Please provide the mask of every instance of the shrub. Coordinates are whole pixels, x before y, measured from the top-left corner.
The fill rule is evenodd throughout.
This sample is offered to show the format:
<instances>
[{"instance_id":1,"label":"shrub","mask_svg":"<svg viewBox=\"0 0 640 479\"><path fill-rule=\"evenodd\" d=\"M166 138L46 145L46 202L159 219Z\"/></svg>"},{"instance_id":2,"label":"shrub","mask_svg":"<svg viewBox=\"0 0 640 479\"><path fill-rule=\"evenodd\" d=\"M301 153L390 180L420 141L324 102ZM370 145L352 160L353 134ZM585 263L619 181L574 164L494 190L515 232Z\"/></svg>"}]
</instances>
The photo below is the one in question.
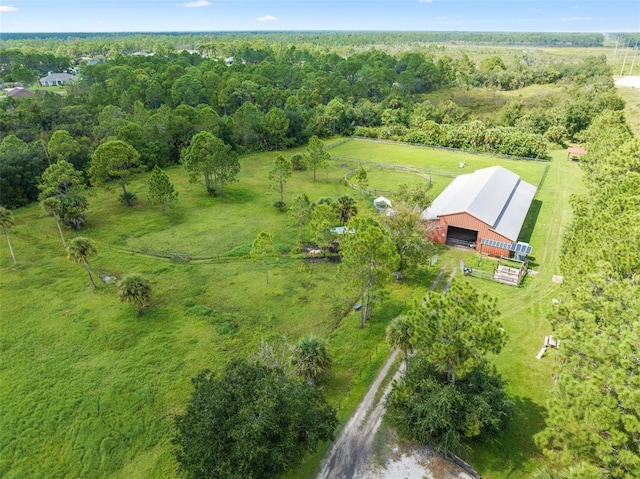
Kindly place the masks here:
<instances>
[{"instance_id":1,"label":"shrub","mask_svg":"<svg viewBox=\"0 0 640 479\"><path fill-rule=\"evenodd\" d=\"M291 166L293 170L299 171L303 171L307 169L306 159L305 158L303 154L294 154L291 158Z\"/></svg>"}]
</instances>

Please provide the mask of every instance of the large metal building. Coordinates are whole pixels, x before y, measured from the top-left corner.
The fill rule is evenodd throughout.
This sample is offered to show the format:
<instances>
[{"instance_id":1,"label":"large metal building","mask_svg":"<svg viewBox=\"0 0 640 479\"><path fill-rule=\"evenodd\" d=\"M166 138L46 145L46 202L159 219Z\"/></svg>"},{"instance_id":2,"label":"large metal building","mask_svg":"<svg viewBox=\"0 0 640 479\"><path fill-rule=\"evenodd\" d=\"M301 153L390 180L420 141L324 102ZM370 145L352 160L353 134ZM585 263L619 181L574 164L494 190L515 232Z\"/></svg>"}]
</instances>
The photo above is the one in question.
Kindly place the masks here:
<instances>
[{"instance_id":1,"label":"large metal building","mask_svg":"<svg viewBox=\"0 0 640 479\"><path fill-rule=\"evenodd\" d=\"M496 256L508 256L514 249L521 229L536 192L536 187L521 180L518 175L500 166L476 170L472 173L458 176L434 201L422 214L422 219L430 223L429 234L431 240L443 244L465 246Z\"/></svg>"}]
</instances>

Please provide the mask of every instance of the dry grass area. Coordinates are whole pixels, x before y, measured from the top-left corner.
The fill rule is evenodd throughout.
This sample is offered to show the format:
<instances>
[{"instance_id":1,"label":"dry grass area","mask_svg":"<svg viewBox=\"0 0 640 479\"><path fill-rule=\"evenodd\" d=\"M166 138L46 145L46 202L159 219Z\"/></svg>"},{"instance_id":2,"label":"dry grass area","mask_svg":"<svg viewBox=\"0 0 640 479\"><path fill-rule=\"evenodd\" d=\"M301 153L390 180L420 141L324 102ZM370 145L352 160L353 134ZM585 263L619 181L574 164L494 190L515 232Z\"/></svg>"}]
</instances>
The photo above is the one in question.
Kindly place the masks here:
<instances>
[{"instance_id":1,"label":"dry grass area","mask_svg":"<svg viewBox=\"0 0 640 479\"><path fill-rule=\"evenodd\" d=\"M619 95L623 98L626 104L625 107L625 116L629 127L635 136L640 136L640 76L634 77L625 77L625 79L633 78L636 82L632 83L636 86L618 86L617 90Z\"/></svg>"}]
</instances>

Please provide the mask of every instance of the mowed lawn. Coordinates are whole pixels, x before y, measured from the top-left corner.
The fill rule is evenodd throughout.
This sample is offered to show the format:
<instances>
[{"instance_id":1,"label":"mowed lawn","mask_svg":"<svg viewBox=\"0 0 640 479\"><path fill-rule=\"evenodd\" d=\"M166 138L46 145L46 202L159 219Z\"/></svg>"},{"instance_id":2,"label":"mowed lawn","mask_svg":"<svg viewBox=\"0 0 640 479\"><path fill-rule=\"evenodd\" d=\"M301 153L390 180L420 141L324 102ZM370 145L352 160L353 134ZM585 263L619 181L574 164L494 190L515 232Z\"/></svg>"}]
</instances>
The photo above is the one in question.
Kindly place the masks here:
<instances>
[{"instance_id":1,"label":"mowed lawn","mask_svg":"<svg viewBox=\"0 0 640 479\"><path fill-rule=\"evenodd\" d=\"M137 319L133 305L118 302L116 286L99 279L100 288L93 290L83 267L67 260L54 224L36 205L14 211L16 222L10 233L19 266L13 267L6 247L0 248L0 296L1 326L0 399L3 411L0 425L1 477L107 477L120 478L175 477L175 464L170 443L173 416L182 410L191 390L190 379L204 368L219 370L232 358L254 354L265 340L277 346L295 341L311 332L327 339L334 362L333 371L322 386L344 420L356 405L387 354L383 330L389 320L426 291L436 271L427 271L390 286L391 298L377 310L365 329L359 331L357 315L351 310L356 296L339 280L335 263L297 259L287 252L297 245L299 233L294 220L272 207L278 196L266 180L275 152L244 156L238 183L228 185L226 197L208 197L202 185L189 184L181 167L167 169L180 197L169 221L145 201L147 173L135 177L129 189L138 194L138 205L126 209L117 201L117 192L98 191L89 196L90 208L86 225L80 233L65 231L67 239L79 234L94 239L99 253L90 263L97 278L139 272L151 279L154 303ZM510 381L510 391L523 404L499 446L485 443L472 451L471 461L490 477L522 477L538 456L530 436L541 427L544 401L551 384L551 355L540 362L534 358L544 335L550 333L546 319L557 285L549 280L556 270L562 228L568 219L568 194L578 186L579 169L557 152L539 195L542 205L531 239L538 276L531 276L520 290L476 280L475 286L498 296L511 340L496 362L499 369ZM324 196L355 195L362 211L371 213L370 202L342 184L341 180L358 159L421 167L426 164L459 172L459 159L452 152L383 144L353 140L329 150L355 159L334 161L312 181L312 171L294 172L285 189L285 201L304 191L313 202ZM268 285L263 265L244 258L258 232L263 230L272 233L284 254L270 264ZM499 163L536 183L544 167L543 163L513 162L524 170L509 168L510 160L465 154L465 172ZM396 181L411 182L415 175L399 174L392 182L371 172L370 188L392 189ZM132 252L185 253L196 259L186 264ZM311 477L321 457L320 452L303 463L300 477ZM436 267L456 268L457 251L442 254ZM505 465L506 451L519 452ZM388 158L379 157L383 146Z\"/></svg>"},{"instance_id":2,"label":"mowed lawn","mask_svg":"<svg viewBox=\"0 0 640 479\"><path fill-rule=\"evenodd\" d=\"M375 168L375 164L368 166L367 162L380 163L387 165L398 165L415 167L435 177L443 174L447 177L470 173L478 169L500 165L519 175L525 181L537 186L543 174L547 163L540 161L517 160L480 154L474 154L460 151L432 148L391 142L362 139L355 139L337 145L329 150L330 154L341 160L346 159L363 162L364 167Z\"/></svg>"},{"instance_id":3,"label":"mowed lawn","mask_svg":"<svg viewBox=\"0 0 640 479\"><path fill-rule=\"evenodd\" d=\"M541 453L535 445L532 437L544 428L546 404L552 387L556 358L553 350L549 350L541 360L535 358L543 343L545 336L553 333L548 320L553 313L553 299L562 295L562 285L552 281L553 275L560 275L560 254L564 232L572 217L569 199L571 195L585 192L578 163L567 161L563 150L553 152L550 166L544 181L536 196L539 209L536 222L529 241L533 247L530 267L534 270L534 274L528 275L522 287L518 289L488 281L474 280L474 284L496 297L502 313L501 317L509 338L507 345L494 361L499 371L508 382L507 389L515 401L514 414L505 432L493 440L481 441L473 445L468 457L483 477L499 478L528 477L541 463ZM478 258L474 255L469 264Z\"/></svg>"}]
</instances>

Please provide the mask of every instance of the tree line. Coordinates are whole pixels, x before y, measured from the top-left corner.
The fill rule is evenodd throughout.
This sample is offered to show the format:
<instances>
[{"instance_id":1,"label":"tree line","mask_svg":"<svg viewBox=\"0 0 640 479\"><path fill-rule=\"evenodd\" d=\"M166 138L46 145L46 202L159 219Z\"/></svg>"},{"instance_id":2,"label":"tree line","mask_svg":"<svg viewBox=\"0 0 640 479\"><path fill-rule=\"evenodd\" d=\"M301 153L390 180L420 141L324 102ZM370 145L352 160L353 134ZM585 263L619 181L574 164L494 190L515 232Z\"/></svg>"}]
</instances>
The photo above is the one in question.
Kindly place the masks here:
<instances>
[{"instance_id":1,"label":"tree line","mask_svg":"<svg viewBox=\"0 0 640 479\"><path fill-rule=\"evenodd\" d=\"M110 61L82 67L81 80L67 88L67 95L50 94L22 99L5 98L0 107L0 204L14 208L37 199L39 178L56 153L49 150L64 131L71 137L65 139L66 159L85 174L92 156L101 143L115 139L128 143L140 154L140 163L148 169L180 163L182 151L200 131L216 136L236 154L261 150L278 150L306 143L314 135L321 137L352 134L520 156L545 157L547 143L573 139L602 108L621 109L624 105L614 94L609 68L603 56L570 63L556 63L529 59L524 56L509 60L494 55L477 62L464 54L457 58L433 55L427 51L390 54L376 48L344 57L334 53L279 43L251 42L245 40L225 44L224 48L234 52L232 66L221 57L218 43L204 47L213 56L209 58L187 52L159 54L148 57L116 54ZM513 89L533 83L572 82L570 99L548 108L525 109L522 104L507 104L496 120L478 120L463 106L451 101L433 103L420 97L426 93L453 86L476 86ZM8 79L19 66L36 64L41 53L5 50L2 65ZM32 64L25 60L35 54Z\"/></svg>"},{"instance_id":2,"label":"tree line","mask_svg":"<svg viewBox=\"0 0 640 479\"><path fill-rule=\"evenodd\" d=\"M594 118L581 137L590 150L582 164L588 193L571 198L574 218L563 243L562 266L565 293L551 316L554 333L562 342L556 373L557 378L548 407L547 428L537 436L537 443L558 468L576 468L582 474L570 477L597 477L628 478L640 476L640 349L640 288L638 284L640 232L637 225L640 218L640 140L632 136L621 112L606 110Z\"/></svg>"}]
</instances>

